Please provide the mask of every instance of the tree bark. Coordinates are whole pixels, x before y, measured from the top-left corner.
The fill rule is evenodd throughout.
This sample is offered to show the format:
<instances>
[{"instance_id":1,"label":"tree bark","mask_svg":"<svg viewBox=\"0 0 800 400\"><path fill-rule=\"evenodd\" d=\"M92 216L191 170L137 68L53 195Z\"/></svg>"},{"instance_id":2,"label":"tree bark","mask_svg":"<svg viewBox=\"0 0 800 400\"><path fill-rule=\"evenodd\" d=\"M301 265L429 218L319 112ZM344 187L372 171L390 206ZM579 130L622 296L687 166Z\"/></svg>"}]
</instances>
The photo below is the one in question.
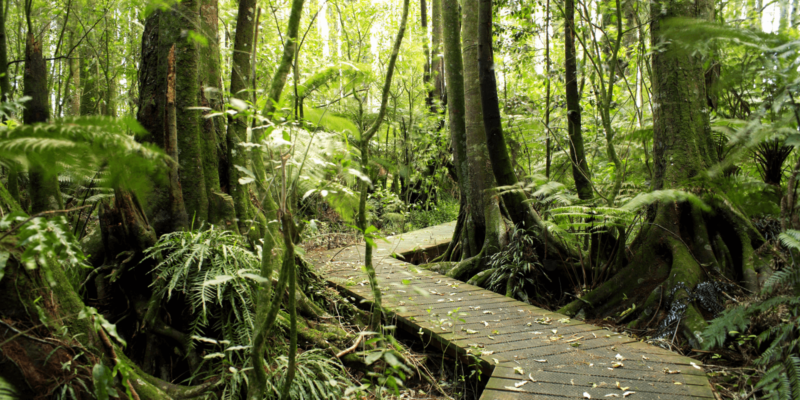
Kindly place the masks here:
<instances>
[{"instance_id":1,"label":"tree bark","mask_svg":"<svg viewBox=\"0 0 800 400\"><path fill-rule=\"evenodd\" d=\"M433 86L428 94L432 104L431 112L436 114L441 106L442 110L446 105L446 100L445 77L442 43L443 36L442 13L442 5L441 0L431 0L431 77L433 81Z\"/></svg>"},{"instance_id":2,"label":"tree bark","mask_svg":"<svg viewBox=\"0 0 800 400\"><path fill-rule=\"evenodd\" d=\"M28 33L25 48L24 95L30 97L23 112L23 120L25 124L46 123L49 118L49 112L47 82L47 71L45 62L43 58L41 43L37 42L32 33ZM61 209L63 206L57 176L53 175L46 167L31 167L29 175L30 186L29 190L31 201L31 213L37 213L44 211ZM48 163L55 163L57 160L47 160Z\"/></svg>"},{"instance_id":3,"label":"tree bark","mask_svg":"<svg viewBox=\"0 0 800 400\"><path fill-rule=\"evenodd\" d=\"M243 185L239 183L239 178L244 178L245 174L238 170L236 166L251 168L249 150L240 144L248 142L246 135L248 123L247 119L241 116L229 116L227 137L228 157L230 161L228 172L229 179L228 183L229 191L233 200L238 220L238 228L240 232L247 232L248 221L254 217L249 197L249 185ZM254 40L253 32L255 16L254 12L257 2L253 0L240 0L238 9L237 26L234 41L230 87L231 96L244 101L251 99L251 95L247 90L251 81L253 44Z\"/></svg>"},{"instance_id":4,"label":"tree bark","mask_svg":"<svg viewBox=\"0 0 800 400\"><path fill-rule=\"evenodd\" d=\"M577 69L577 58L575 46L575 28L574 15L575 7L574 0L565 0L564 6L565 22L564 26L565 32L565 82L567 110L568 132L573 177L578 195L581 200L587 200L593 197L588 166L586 159L581 128L581 118L580 95L578 90Z\"/></svg>"},{"instance_id":5,"label":"tree bark","mask_svg":"<svg viewBox=\"0 0 800 400\"><path fill-rule=\"evenodd\" d=\"M469 214L471 205L469 185L471 177L467 155L467 143L465 123L465 94L464 71L461 47L460 22L459 5L457 0L434 0L434 2L441 2L441 15L443 36L444 60L446 75L448 101L447 105L449 120L449 124L455 169L461 194L461 204ZM463 247L470 249L465 255L470 256L477 254L479 244L470 243Z\"/></svg>"}]
</instances>

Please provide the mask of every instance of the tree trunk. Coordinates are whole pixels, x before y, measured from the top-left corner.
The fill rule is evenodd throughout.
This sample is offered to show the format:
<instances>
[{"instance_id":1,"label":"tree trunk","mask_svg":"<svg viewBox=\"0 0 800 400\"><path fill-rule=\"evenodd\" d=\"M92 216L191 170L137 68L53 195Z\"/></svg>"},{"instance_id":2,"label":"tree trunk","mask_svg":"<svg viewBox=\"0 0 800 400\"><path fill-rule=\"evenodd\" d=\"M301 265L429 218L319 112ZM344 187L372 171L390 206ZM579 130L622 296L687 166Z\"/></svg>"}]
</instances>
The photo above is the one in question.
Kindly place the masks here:
<instances>
[{"instance_id":1,"label":"tree trunk","mask_svg":"<svg viewBox=\"0 0 800 400\"><path fill-rule=\"evenodd\" d=\"M222 105L219 51L217 33L217 2L213 0L195 0L176 5L167 10L158 10L146 19L143 35L139 79L139 99L137 119L150 134L147 140L168 151L178 163L177 180L171 175L168 181L154 183L154 191L144 206L148 216L158 235L191 226L197 228L205 221L233 226L235 217L233 201L220 184L222 177L225 184L224 189L229 190L229 166L224 136L224 125L221 118L203 118L197 107L208 107L207 113L222 110ZM204 40L197 40L186 32L201 32Z\"/></svg>"},{"instance_id":2,"label":"tree trunk","mask_svg":"<svg viewBox=\"0 0 800 400\"><path fill-rule=\"evenodd\" d=\"M191 226L199 227L201 222L208 220L209 211L208 190L206 183L203 150L203 143L200 126L200 111L190 109L199 106L199 93L200 87L198 80L199 55L197 45L185 32L198 29L200 0L186 0L173 7L170 20L164 20L167 24L162 25L165 34L161 38L163 44L165 40L175 44L176 82L176 101L178 141L180 156L180 179L186 211L189 217Z\"/></svg>"},{"instance_id":3,"label":"tree trunk","mask_svg":"<svg viewBox=\"0 0 800 400\"><path fill-rule=\"evenodd\" d=\"M492 47L492 0L480 0L478 22L478 61L482 111L488 151L493 173L498 185L512 187L517 186L518 181L508 151L503 133L498 99ZM504 192L502 198L513 222L527 229L535 229L539 231L543 240L549 244L546 248L560 254L562 260L575 259L574 251L565 246L561 241L552 237L545 228L540 218L526 201L526 196L518 190ZM547 258L547 254L542 254L541 259Z\"/></svg>"},{"instance_id":4,"label":"tree trunk","mask_svg":"<svg viewBox=\"0 0 800 400\"><path fill-rule=\"evenodd\" d=\"M253 218L253 212L249 194L249 185L241 185L238 180L247 176L236 168L236 166L251 168L249 161L249 150L239 144L248 142L246 135L248 123L247 119L241 116L237 117L229 117L227 137L228 157L230 161L228 173L229 178L228 185L235 207L238 220L238 228L240 232L247 232L248 221ZM250 99L251 95L247 90L251 81L253 44L254 40L253 31L254 27L256 0L240 0L239 4L232 62L230 90L233 97L245 101Z\"/></svg>"},{"instance_id":5,"label":"tree trunk","mask_svg":"<svg viewBox=\"0 0 800 400\"><path fill-rule=\"evenodd\" d=\"M41 43L37 42L32 33L28 33L25 48L24 95L30 97L23 112L23 120L25 124L46 123L49 118L49 114L46 65L42 55ZM29 177L30 185L29 192L31 200L31 213L37 213L44 211L62 209L63 205L57 178L45 168L37 167L31 167ZM47 160L52 164L57 160Z\"/></svg>"},{"instance_id":6,"label":"tree trunk","mask_svg":"<svg viewBox=\"0 0 800 400\"><path fill-rule=\"evenodd\" d=\"M467 141L465 127L465 93L464 72L461 48L460 22L459 5L457 0L433 0L440 3L443 35L444 59L446 74L449 124L453 154L455 168L461 195L462 212L470 213L471 203L469 185L471 177L467 155ZM479 250L479 244L466 242L462 235L462 248L467 249L465 253L467 257L476 255Z\"/></svg>"},{"instance_id":7,"label":"tree trunk","mask_svg":"<svg viewBox=\"0 0 800 400\"><path fill-rule=\"evenodd\" d=\"M702 57L667 45L664 50L652 55L654 112L653 116L655 169L653 187L657 190L677 189L698 194L709 208L704 209L694 203L665 201L654 204L643 229L631 245L627 265L597 289L559 310L572 315L587 304L593 316L604 316L637 303L636 319L629 325L640 328L669 310L684 310L680 316L680 330L691 346L699 347L699 335L706 326L703 316L715 314L707 306L714 298L703 297L701 303L694 296L697 285L703 282L717 280L718 274L741 281L751 292L758 292L757 270L768 264L755 250L765 242L747 218L725 198L724 191L702 176L717 160L710 128ZM664 20L673 17L694 18L709 21L713 19L714 5L712 0L698 0L683 3L666 0L651 7L651 32L654 46L663 40L661 28Z\"/></svg>"},{"instance_id":8,"label":"tree trunk","mask_svg":"<svg viewBox=\"0 0 800 400\"><path fill-rule=\"evenodd\" d=\"M264 113L268 118L272 119L276 109L276 105L280 102L281 94L285 85L288 74L292 66L292 62L298 45L298 35L304 0L293 0L288 25L286 32L283 53L281 60L273 76L267 95L268 95Z\"/></svg>"},{"instance_id":9,"label":"tree trunk","mask_svg":"<svg viewBox=\"0 0 800 400\"><path fill-rule=\"evenodd\" d=\"M565 0L564 6L565 22L564 26L565 32L565 81L568 128L568 133L573 175L578 195L581 200L587 200L593 198L588 166L586 159L581 128L581 118L580 95L578 91L577 68L577 59L575 47L575 30L574 15L575 7L574 0Z\"/></svg>"},{"instance_id":10,"label":"tree trunk","mask_svg":"<svg viewBox=\"0 0 800 400\"><path fill-rule=\"evenodd\" d=\"M443 108L446 104L445 75L442 48L443 29L442 20L442 5L441 0L431 0L431 73L433 82L433 86L429 92L429 96L432 100L431 112L435 114L440 107Z\"/></svg>"}]
</instances>

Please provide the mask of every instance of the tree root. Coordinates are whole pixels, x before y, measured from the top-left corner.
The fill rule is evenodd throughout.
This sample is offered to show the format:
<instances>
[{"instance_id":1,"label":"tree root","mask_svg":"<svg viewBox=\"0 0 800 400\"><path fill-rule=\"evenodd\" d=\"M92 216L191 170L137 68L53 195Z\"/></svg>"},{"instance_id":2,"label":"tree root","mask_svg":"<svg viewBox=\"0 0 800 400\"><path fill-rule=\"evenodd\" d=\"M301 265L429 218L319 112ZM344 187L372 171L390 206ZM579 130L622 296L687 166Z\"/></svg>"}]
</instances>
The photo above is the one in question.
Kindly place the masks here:
<instances>
[{"instance_id":1,"label":"tree root","mask_svg":"<svg viewBox=\"0 0 800 400\"><path fill-rule=\"evenodd\" d=\"M561 308L560 313L573 316L583 309L598 317L610 316L621 309L628 309L634 318L629 327L645 328L660 319L660 333L672 332L671 339L678 331L693 347L699 347L702 340L700 336L706 325L705 318L715 316L720 300L708 296L695 289L705 281L722 281L726 284L734 280L740 281L748 290L757 291L759 258L754 249L765 241L746 218L721 197L714 197L705 200L713 206L711 212L689 203L660 204L652 221L647 223L633 243L633 256L622 269L608 280L587 294Z\"/></svg>"}]
</instances>

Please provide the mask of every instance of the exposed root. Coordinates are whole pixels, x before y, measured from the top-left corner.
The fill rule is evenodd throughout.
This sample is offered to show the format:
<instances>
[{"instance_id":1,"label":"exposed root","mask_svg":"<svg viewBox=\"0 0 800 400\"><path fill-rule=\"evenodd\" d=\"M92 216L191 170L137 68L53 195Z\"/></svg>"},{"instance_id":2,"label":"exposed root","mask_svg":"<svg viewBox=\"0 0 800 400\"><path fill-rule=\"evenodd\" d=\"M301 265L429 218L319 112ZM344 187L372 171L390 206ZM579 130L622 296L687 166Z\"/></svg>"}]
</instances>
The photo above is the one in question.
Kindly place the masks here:
<instances>
[{"instance_id":1,"label":"exposed root","mask_svg":"<svg viewBox=\"0 0 800 400\"><path fill-rule=\"evenodd\" d=\"M646 224L632 245L633 258L627 259L627 265L608 280L581 298L566 305L559 312L573 316L583 309L596 317L614 316L619 322L634 317L628 326L632 328L646 328L658 323L662 334L669 330L671 340L679 332L693 347L700 347L700 334L705 328L707 318L713 318L718 311L716 293L707 294L699 288L705 282L721 282L722 286L738 280L750 291L758 291L757 266L764 264L754 249L760 247L764 240L746 218L720 196L705 200L712 205L713 213L689 203L660 204L654 219ZM628 313L617 313L626 309Z\"/></svg>"}]
</instances>

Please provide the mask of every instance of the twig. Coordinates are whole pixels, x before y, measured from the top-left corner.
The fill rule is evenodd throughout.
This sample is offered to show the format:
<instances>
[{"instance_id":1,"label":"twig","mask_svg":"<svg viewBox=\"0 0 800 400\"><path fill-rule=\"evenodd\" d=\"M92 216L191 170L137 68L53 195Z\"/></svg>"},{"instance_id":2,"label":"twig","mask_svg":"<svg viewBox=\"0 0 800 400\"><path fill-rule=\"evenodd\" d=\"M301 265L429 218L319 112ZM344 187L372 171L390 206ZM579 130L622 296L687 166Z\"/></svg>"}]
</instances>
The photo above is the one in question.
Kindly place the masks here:
<instances>
[{"instance_id":1,"label":"twig","mask_svg":"<svg viewBox=\"0 0 800 400\"><path fill-rule=\"evenodd\" d=\"M371 332L360 332L355 342L352 346L345 349L336 354L336 357L339 358L343 357L343 356L352 352L357 348L365 336L370 335L373 333Z\"/></svg>"},{"instance_id":2,"label":"twig","mask_svg":"<svg viewBox=\"0 0 800 400\"><path fill-rule=\"evenodd\" d=\"M19 336L23 336L31 340L50 345L52 345L53 344L44 340L27 334L17 329L12 326L1 320L0 319L0 324L4 325L4 326L18 334ZM0 343L0 344L4 344L8 342L2 342L4 343Z\"/></svg>"},{"instance_id":3,"label":"twig","mask_svg":"<svg viewBox=\"0 0 800 400\"><path fill-rule=\"evenodd\" d=\"M654 314L652 318L650 320L645 326L646 327L650 325L658 314L658 309L659 311L663 298L663 287L660 293L660 297L658 305L654 312Z\"/></svg>"}]
</instances>

